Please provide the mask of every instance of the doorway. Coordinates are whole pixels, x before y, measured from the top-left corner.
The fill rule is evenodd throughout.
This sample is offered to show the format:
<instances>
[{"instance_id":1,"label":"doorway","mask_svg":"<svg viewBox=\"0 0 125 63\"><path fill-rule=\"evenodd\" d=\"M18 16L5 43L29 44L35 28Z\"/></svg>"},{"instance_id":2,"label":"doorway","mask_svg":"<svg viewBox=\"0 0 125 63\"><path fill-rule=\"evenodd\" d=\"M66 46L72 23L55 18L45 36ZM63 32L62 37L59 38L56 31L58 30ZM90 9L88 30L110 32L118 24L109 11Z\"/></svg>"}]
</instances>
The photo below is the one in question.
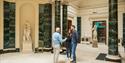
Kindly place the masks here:
<instances>
[{"instance_id":1,"label":"doorway","mask_svg":"<svg viewBox=\"0 0 125 63\"><path fill-rule=\"evenodd\" d=\"M69 30L72 24L72 20L68 20L68 30Z\"/></svg>"},{"instance_id":2,"label":"doorway","mask_svg":"<svg viewBox=\"0 0 125 63\"><path fill-rule=\"evenodd\" d=\"M96 25L97 35L98 44L99 43L105 43L106 45L106 21L93 21L92 26L93 29L94 25ZM92 32L92 38L93 36L93 30Z\"/></svg>"}]
</instances>

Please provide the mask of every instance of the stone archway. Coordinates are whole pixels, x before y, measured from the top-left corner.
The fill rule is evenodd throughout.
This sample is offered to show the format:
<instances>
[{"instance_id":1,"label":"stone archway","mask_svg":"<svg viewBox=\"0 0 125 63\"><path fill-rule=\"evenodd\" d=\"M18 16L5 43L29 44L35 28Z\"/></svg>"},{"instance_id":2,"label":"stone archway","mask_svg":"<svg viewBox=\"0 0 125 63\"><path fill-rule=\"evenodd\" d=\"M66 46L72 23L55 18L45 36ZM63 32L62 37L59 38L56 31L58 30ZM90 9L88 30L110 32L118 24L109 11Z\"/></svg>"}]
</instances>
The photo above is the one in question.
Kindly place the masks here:
<instances>
[{"instance_id":1,"label":"stone archway","mask_svg":"<svg viewBox=\"0 0 125 63\"><path fill-rule=\"evenodd\" d=\"M26 4L22 4L22 6L20 8L20 34L19 32L20 36L20 47L22 52L33 52L34 48L34 45L35 41L34 43L35 39L35 10L34 6L30 3L24 3ZM31 32L31 37L32 41L28 42L24 42L23 39L24 33L25 23L29 23L30 24Z\"/></svg>"}]
</instances>

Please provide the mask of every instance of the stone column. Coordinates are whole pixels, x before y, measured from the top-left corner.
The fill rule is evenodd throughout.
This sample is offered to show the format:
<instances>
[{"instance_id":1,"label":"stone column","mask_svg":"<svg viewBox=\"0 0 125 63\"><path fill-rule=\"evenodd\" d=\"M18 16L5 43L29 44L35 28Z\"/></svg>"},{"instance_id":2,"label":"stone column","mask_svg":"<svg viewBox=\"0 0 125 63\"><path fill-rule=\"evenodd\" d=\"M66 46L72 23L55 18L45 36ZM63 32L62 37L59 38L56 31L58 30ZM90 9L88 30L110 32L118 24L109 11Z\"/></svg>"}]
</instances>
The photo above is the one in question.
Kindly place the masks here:
<instances>
[{"instance_id":1,"label":"stone column","mask_svg":"<svg viewBox=\"0 0 125 63\"><path fill-rule=\"evenodd\" d=\"M118 62L116 61L120 61L120 57L118 55L118 7L117 3L118 5L118 0L109 0L109 30L108 34L109 32L108 46L108 55L106 56L106 60Z\"/></svg>"},{"instance_id":2,"label":"stone column","mask_svg":"<svg viewBox=\"0 0 125 63\"><path fill-rule=\"evenodd\" d=\"M122 45L124 48L124 52L125 50L125 12L123 15L123 40Z\"/></svg>"},{"instance_id":3,"label":"stone column","mask_svg":"<svg viewBox=\"0 0 125 63\"><path fill-rule=\"evenodd\" d=\"M77 26L78 38L78 43L80 43L81 39L81 17L77 17Z\"/></svg>"},{"instance_id":4,"label":"stone column","mask_svg":"<svg viewBox=\"0 0 125 63\"><path fill-rule=\"evenodd\" d=\"M55 27L60 27L61 29L61 1L59 0L55 0Z\"/></svg>"},{"instance_id":5,"label":"stone column","mask_svg":"<svg viewBox=\"0 0 125 63\"><path fill-rule=\"evenodd\" d=\"M14 2L4 1L4 49L12 48L16 48L15 45L15 8L16 4Z\"/></svg>"},{"instance_id":6,"label":"stone column","mask_svg":"<svg viewBox=\"0 0 125 63\"><path fill-rule=\"evenodd\" d=\"M48 3L44 4L39 4L39 20L40 18L39 23L39 47L41 47L50 48L51 46L51 34L52 36L51 31L52 27L51 29L52 25L52 4Z\"/></svg>"},{"instance_id":7,"label":"stone column","mask_svg":"<svg viewBox=\"0 0 125 63\"><path fill-rule=\"evenodd\" d=\"M62 22L63 26L62 24L63 28L63 30L62 28L63 32L63 36L67 36L68 26L68 24L67 17L68 19L67 14L68 14L67 9L67 4L63 4L62 7L63 7L62 10L62 14L63 14L62 18L63 24Z\"/></svg>"},{"instance_id":8,"label":"stone column","mask_svg":"<svg viewBox=\"0 0 125 63\"><path fill-rule=\"evenodd\" d=\"M0 7L1 5L0 12L0 39L1 37L0 42L0 55L3 51L3 44L4 46L3 41L3 21L4 23L3 18L3 0L0 0L0 4L1 2Z\"/></svg>"}]
</instances>

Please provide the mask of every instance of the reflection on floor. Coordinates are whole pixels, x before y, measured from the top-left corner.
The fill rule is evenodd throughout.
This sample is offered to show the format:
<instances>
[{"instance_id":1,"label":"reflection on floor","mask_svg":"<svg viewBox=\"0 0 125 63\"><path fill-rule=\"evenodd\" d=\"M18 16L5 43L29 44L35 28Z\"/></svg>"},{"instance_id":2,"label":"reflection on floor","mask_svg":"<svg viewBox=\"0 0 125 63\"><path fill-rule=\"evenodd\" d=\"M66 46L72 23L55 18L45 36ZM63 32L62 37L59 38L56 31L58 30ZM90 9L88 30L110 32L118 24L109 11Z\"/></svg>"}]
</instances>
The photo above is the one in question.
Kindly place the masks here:
<instances>
[{"instance_id":1,"label":"reflection on floor","mask_svg":"<svg viewBox=\"0 0 125 63\"><path fill-rule=\"evenodd\" d=\"M0 55L0 63L53 63L53 54L49 52L46 52L42 53L12 53L4 54ZM96 57L101 53L107 53L107 49L108 49L106 45L102 44L101 45L100 43L98 48L91 48L93 47L89 44L79 44L77 48L77 63L115 63L113 62L109 62L101 60L96 60ZM64 55L60 55L59 58L59 63L66 63L66 56Z\"/></svg>"}]
</instances>

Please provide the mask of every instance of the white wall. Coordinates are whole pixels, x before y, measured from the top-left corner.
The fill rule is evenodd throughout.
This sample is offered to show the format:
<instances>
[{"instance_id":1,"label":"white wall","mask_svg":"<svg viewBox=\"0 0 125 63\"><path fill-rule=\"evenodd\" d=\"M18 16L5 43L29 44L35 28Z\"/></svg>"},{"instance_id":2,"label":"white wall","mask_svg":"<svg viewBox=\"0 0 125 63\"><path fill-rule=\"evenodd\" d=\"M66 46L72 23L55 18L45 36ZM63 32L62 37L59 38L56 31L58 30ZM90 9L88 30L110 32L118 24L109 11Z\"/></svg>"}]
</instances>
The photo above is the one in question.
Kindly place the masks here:
<instances>
[{"instance_id":1,"label":"white wall","mask_svg":"<svg viewBox=\"0 0 125 63\"><path fill-rule=\"evenodd\" d=\"M119 5L118 12L118 35L119 33L118 37L121 38L123 37L123 13L125 13L125 4L120 6Z\"/></svg>"},{"instance_id":2,"label":"white wall","mask_svg":"<svg viewBox=\"0 0 125 63\"><path fill-rule=\"evenodd\" d=\"M92 21L106 20L107 22L108 8L106 7L102 8L98 8L88 9L81 9L79 14L82 18L82 28L81 26L82 30L81 28L82 32L81 35L82 33L81 37L92 37L92 29L91 31L92 27ZM95 12L97 13L92 13Z\"/></svg>"},{"instance_id":3,"label":"white wall","mask_svg":"<svg viewBox=\"0 0 125 63\"><path fill-rule=\"evenodd\" d=\"M92 21L106 20L107 24L107 33L108 31L108 7L100 7L102 8L98 8L86 9L83 8L81 9L80 10L78 15L82 17L82 32L81 35L82 33L81 37L91 37L92 35L92 30L91 32L92 25ZM122 38L123 32L122 34L123 26L122 28L123 22L123 13L125 13L125 4L123 5L124 4L118 6L118 35L119 33L118 37L121 38ZM108 33L106 34L108 35ZM108 38L108 36L106 37Z\"/></svg>"}]
</instances>

